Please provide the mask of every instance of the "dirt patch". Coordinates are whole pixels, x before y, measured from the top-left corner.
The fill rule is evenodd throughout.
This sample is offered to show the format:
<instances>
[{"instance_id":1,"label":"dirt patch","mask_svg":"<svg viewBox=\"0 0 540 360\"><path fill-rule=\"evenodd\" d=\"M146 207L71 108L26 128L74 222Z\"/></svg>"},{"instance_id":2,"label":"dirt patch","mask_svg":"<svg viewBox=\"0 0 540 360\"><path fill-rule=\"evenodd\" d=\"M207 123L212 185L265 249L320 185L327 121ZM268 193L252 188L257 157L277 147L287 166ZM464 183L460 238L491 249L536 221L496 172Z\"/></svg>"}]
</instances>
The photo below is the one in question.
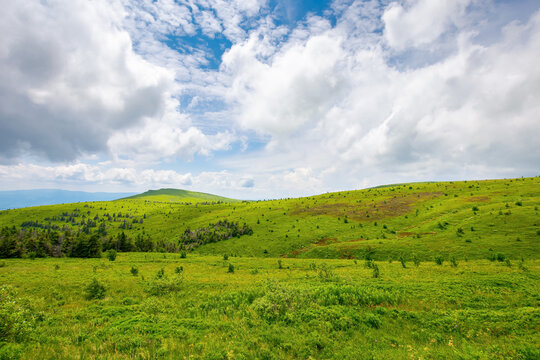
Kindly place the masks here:
<instances>
[{"instance_id":1,"label":"dirt patch","mask_svg":"<svg viewBox=\"0 0 540 360\"><path fill-rule=\"evenodd\" d=\"M490 197L486 196L472 196L474 197L469 197L464 199L465 201L470 202L486 202L490 201Z\"/></svg>"},{"instance_id":2,"label":"dirt patch","mask_svg":"<svg viewBox=\"0 0 540 360\"><path fill-rule=\"evenodd\" d=\"M400 197L389 198L376 202L371 202L365 201L361 203L330 203L307 207L298 207L290 212L293 215L307 216L326 215L336 217L346 217L349 219L357 221L372 221L404 215L412 211L414 205L426 201L433 199L442 195L440 192L423 192Z\"/></svg>"}]
</instances>

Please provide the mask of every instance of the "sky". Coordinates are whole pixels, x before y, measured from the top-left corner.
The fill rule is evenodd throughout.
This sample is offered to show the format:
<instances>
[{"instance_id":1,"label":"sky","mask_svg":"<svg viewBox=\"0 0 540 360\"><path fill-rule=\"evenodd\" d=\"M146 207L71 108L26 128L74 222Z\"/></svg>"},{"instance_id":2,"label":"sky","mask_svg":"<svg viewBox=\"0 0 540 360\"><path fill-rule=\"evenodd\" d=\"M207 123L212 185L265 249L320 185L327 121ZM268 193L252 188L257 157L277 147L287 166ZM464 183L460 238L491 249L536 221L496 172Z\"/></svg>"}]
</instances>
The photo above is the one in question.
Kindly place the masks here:
<instances>
[{"instance_id":1,"label":"sky","mask_svg":"<svg viewBox=\"0 0 540 360\"><path fill-rule=\"evenodd\" d=\"M22 1L0 0L0 190L55 188L68 190L128 192L162 188L181 188L243 199L258 199L292 197L403 182L503 178L540 175L540 2L536 0L368 0L364 1L220 0L34 0Z\"/></svg>"}]
</instances>

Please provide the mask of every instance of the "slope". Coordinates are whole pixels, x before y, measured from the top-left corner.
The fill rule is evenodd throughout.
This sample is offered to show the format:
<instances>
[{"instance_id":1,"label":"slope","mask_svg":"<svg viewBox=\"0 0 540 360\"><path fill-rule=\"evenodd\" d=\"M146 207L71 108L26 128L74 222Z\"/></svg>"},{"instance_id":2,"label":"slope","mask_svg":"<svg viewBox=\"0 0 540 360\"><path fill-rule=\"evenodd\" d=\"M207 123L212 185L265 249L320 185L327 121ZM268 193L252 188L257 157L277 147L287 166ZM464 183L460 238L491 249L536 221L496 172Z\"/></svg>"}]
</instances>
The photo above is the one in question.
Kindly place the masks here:
<instances>
[{"instance_id":1,"label":"slope","mask_svg":"<svg viewBox=\"0 0 540 360\"><path fill-rule=\"evenodd\" d=\"M81 219L93 219L95 226L103 225L111 236L123 231L133 239L140 233L158 242L167 242L178 245L179 236L187 229L197 229L224 219L248 224L253 230L253 235L208 244L197 248L195 252L209 254L267 257L330 258L372 258L380 260L396 260L402 257L410 260L415 257L424 260L440 256L445 258L472 259L496 258L498 254L516 259L525 258L540 259L540 177L516 179L403 184L362 190L340 192L302 198L252 202L194 203L148 201L146 197L105 202L60 205L0 211L0 226L19 226L25 221L33 220L42 226L81 228Z\"/></svg>"}]
</instances>

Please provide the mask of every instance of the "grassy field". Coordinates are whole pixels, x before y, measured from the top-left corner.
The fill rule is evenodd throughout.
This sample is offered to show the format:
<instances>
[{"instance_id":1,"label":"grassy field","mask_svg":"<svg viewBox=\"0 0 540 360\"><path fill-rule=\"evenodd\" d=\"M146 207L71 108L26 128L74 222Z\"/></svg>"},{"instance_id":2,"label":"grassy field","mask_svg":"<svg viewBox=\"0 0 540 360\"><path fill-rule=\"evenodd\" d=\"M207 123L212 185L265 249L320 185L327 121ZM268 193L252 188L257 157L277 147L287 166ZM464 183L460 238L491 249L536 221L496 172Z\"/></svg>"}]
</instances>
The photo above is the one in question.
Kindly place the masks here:
<instances>
[{"instance_id":1,"label":"grassy field","mask_svg":"<svg viewBox=\"0 0 540 360\"><path fill-rule=\"evenodd\" d=\"M114 262L103 259L10 259L1 262L0 315L4 321L0 326L3 344L0 348L0 358L45 359L123 358L276 359L310 358L363 359L537 359L540 354L540 295L539 291L540 261L506 262L479 260L460 261L456 264L427 262L418 264L394 262L367 262L354 260L276 259L190 255L183 259L178 254L138 253L122 253ZM87 287L94 278L106 288L103 299L87 299ZM379 278L373 278L373 267L379 267ZM158 278L161 268L164 275Z\"/></svg>"},{"instance_id":2,"label":"grassy field","mask_svg":"<svg viewBox=\"0 0 540 360\"><path fill-rule=\"evenodd\" d=\"M164 193L147 193L133 199L34 207L0 212L0 227L31 224L26 228L44 232L43 227L79 229L89 219L113 236L124 231L130 238L143 233L158 241L177 243L186 229L197 229L224 219L250 225L254 234L203 245L188 253L119 253L116 260L63 258L0 259L0 359L164 358L247 359L540 359L540 177L521 179L404 184L293 199L247 202L207 198L196 202Z\"/></svg>"}]
</instances>

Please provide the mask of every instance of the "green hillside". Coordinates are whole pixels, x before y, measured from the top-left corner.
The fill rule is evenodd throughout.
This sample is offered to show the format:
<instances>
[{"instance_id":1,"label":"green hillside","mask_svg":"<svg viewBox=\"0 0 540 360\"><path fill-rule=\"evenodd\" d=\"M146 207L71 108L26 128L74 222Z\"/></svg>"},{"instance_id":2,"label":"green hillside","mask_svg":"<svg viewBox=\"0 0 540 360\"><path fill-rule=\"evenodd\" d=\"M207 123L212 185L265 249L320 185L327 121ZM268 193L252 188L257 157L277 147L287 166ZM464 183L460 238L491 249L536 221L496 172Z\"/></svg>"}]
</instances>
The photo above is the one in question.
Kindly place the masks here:
<instances>
[{"instance_id":1,"label":"green hillside","mask_svg":"<svg viewBox=\"0 0 540 360\"><path fill-rule=\"evenodd\" d=\"M96 228L102 225L111 236L124 231L129 238L142 234L156 241L178 244L179 236L187 229L197 229L224 219L249 225L253 230L253 235L213 243L198 247L195 251L204 254L232 254L257 257L352 258L396 259L403 255L410 257L415 256L425 259L432 258L437 254L462 258L486 258L500 252L517 258L526 257L538 258L540 254L540 177L518 179L404 184L363 190L332 193L302 198L251 202L193 203L157 201L151 199L178 196L182 191L164 190L142 194L138 197L108 202L97 202L47 206L0 211L0 226L21 226L22 222L35 221L41 226L81 228L84 219L93 221Z\"/></svg>"},{"instance_id":2,"label":"green hillside","mask_svg":"<svg viewBox=\"0 0 540 360\"><path fill-rule=\"evenodd\" d=\"M205 193L189 191L185 190L168 188L169 189L149 190L143 193L124 198L119 200L140 199L149 201L168 202L181 202L188 203L211 202L237 202L240 200L231 199L215 195Z\"/></svg>"}]
</instances>

